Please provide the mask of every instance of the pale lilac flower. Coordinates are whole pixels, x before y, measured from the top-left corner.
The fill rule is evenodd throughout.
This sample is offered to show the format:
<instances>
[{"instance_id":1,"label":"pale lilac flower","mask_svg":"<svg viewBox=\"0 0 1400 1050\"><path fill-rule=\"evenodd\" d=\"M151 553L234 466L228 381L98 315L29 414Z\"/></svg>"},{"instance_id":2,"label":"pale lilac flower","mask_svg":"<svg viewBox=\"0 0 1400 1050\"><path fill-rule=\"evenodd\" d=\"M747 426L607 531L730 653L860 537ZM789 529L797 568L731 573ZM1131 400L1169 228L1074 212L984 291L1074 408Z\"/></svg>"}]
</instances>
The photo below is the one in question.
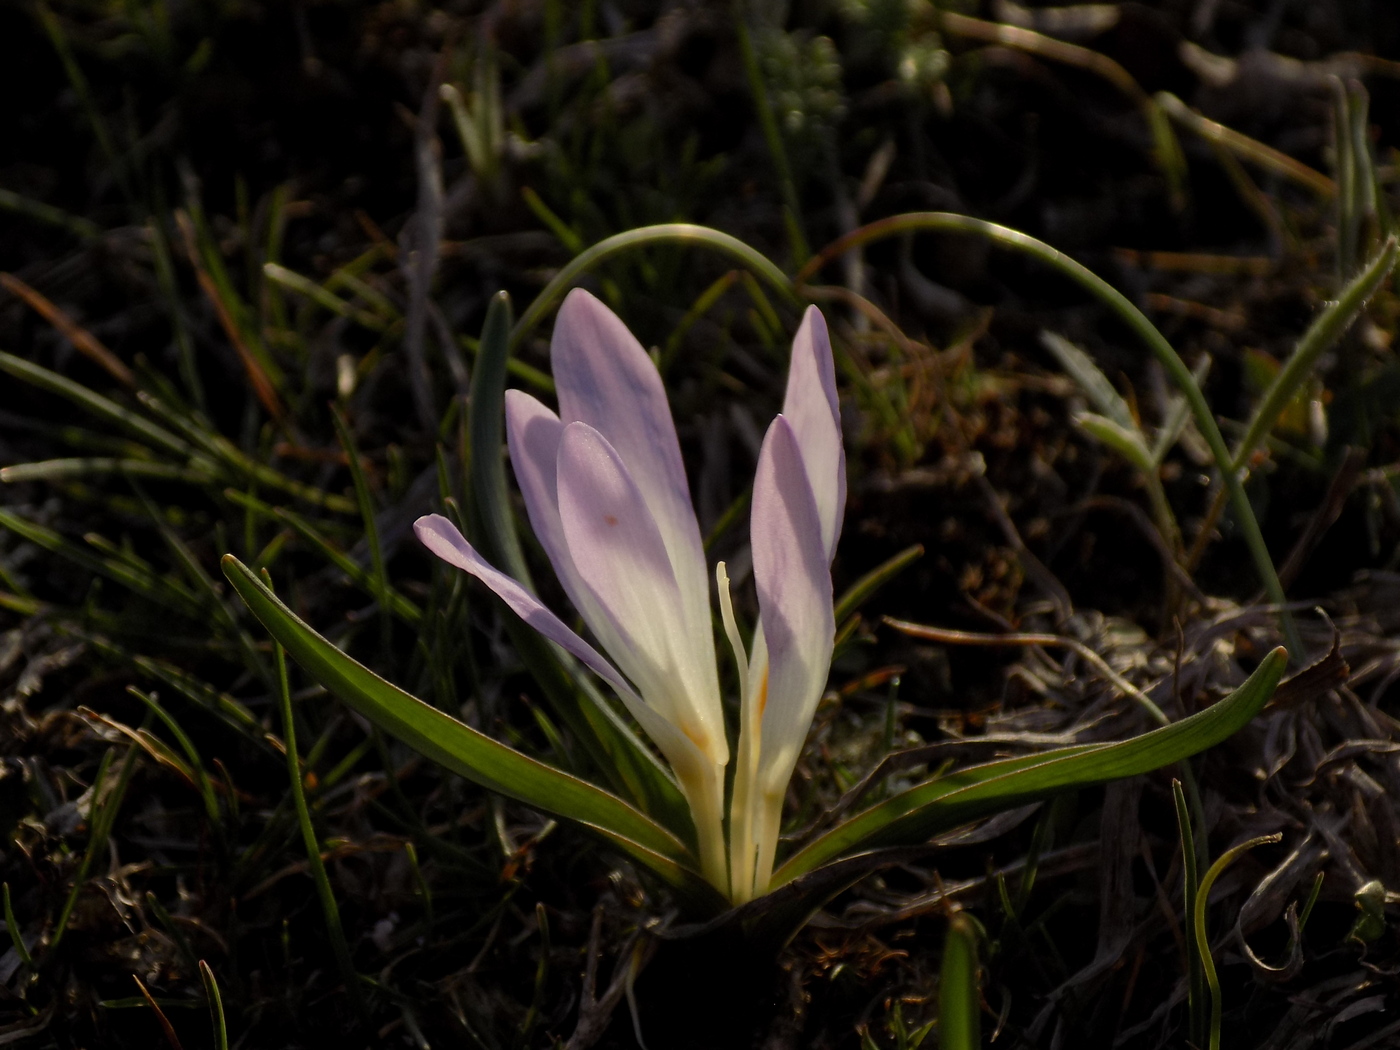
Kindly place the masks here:
<instances>
[{"instance_id":1,"label":"pale lilac flower","mask_svg":"<svg viewBox=\"0 0 1400 1050\"><path fill-rule=\"evenodd\" d=\"M723 562L717 568L721 615L740 673L743 702L728 851L723 830L725 770L729 757L719 688L706 563L676 434L659 374L650 357L617 317L586 291L574 290L560 309L550 350L560 414L519 390L506 393L507 436L511 459L531 523L563 586L606 658L512 579L487 564L447 519L434 514L414 525L420 540L439 557L481 579L532 627L570 652L609 683L670 764L693 813L704 877L739 902L765 891L773 863L782 799L828 673L834 634L830 569L844 507L845 479L831 350L824 321L815 307L808 310L795 341L783 413L773 421L764 441L755 478L751 533L761 623L746 654L732 608Z\"/></svg>"}]
</instances>

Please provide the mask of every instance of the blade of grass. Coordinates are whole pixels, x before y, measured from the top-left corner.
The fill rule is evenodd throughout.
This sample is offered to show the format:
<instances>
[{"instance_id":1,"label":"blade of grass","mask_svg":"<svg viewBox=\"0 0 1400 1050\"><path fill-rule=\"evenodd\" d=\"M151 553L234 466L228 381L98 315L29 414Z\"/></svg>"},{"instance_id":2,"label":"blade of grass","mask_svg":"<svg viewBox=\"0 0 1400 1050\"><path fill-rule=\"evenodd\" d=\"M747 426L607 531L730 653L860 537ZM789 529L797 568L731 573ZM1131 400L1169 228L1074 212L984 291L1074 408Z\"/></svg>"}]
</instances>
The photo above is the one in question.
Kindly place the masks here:
<instances>
[{"instance_id":1,"label":"blade of grass","mask_svg":"<svg viewBox=\"0 0 1400 1050\"><path fill-rule=\"evenodd\" d=\"M140 459L105 457L75 457L39 461L0 468L0 482L13 483L37 481L58 481L115 474L183 482L199 486L211 484L215 480L214 476L200 469Z\"/></svg>"},{"instance_id":2,"label":"blade of grass","mask_svg":"<svg viewBox=\"0 0 1400 1050\"><path fill-rule=\"evenodd\" d=\"M1208 119L1189 107L1176 96L1163 90L1154 97L1163 111L1175 121L1209 142L1217 144L1245 160L1284 176L1309 189L1320 198L1329 199L1338 193L1338 184L1326 175L1279 151L1228 127Z\"/></svg>"},{"instance_id":3,"label":"blade of grass","mask_svg":"<svg viewBox=\"0 0 1400 1050\"><path fill-rule=\"evenodd\" d=\"M834 620L839 624L856 611L881 588L924 554L923 544L915 544L901 551L859 578L834 603Z\"/></svg>"},{"instance_id":4,"label":"blade of grass","mask_svg":"<svg viewBox=\"0 0 1400 1050\"><path fill-rule=\"evenodd\" d=\"M354 967L340 918L338 905L321 856L321 847L315 831L303 789L303 775L298 751L285 653L281 644L273 643L277 680L277 701L282 725L291 798L306 851L309 871L316 889L331 946L346 992L362 1022L365 1016L359 976Z\"/></svg>"},{"instance_id":5,"label":"blade of grass","mask_svg":"<svg viewBox=\"0 0 1400 1050\"><path fill-rule=\"evenodd\" d=\"M1251 418L1231 461L1236 472L1243 469L1322 357L1343 336L1395 266L1400 245L1395 236L1390 236L1374 258L1348 284L1340 296L1317 317L1297 344L1289 358L1274 376Z\"/></svg>"},{"instance_id":6,"label":"blade of grass","mask_svg":"<svg viewBox=\"0 0 1400 1050\"><path fill-rule=\"evenodd\" d=\"M332 408L331 415L338 439L346 455L359 508L370 558L370 580L373 593L380 607L384 647L388 650L390 639L388 615L391 609L391 600L382 547L380 541L372 495L356 444L347 422L338 408Z\"/></svg>"},{"instance_id":7,"label":"blade of grass","mask_svg":"<svg viewBox=\"0 0 1400 1050\"><path fill-rule=\"evenodd\" d=\"M1041 331L1040 344L1051 353L1102 415L1124 430L1141 432L1129 406L1088 354L1069 340L1051 331Z\"/></svg>"},{"instance_id":8,"label":"blade of grass","mask_svg":"<svg viewBox=\"0 0 1400 1050\"><path fill-rule=\"evenodd\" d=\"M215 1050L229 1050L226 1024L222 1000L215 977L207 962L202 959L199 962L199 969L209 1006L214 1046Z\"/></svg>"},{"instance_id":9,"label":"blade of grass","mask_svg":"<svg viewBox=\"0 0 1400 1050\"><path fill-rule=\"evenodd\" d=\"M1193 924L1198 890L1197 844L1181 782L1175 778L1172 783L1173 795L1183 858L1184 917ZM1206 995L1204 973L1196 940L1193 933L1186 937L1186 959L1188 983L1188 1041L1192 1046L1204 1046L1206 1035L1204 1004Z\"/></svg>"},{"instance_id":10,"label":"blade of grass","mask_svg":"<svg viewBox=\"0 0 1400 1050\"><path fill-rule=\"evenodd\" d=\"M224 436L209 428L203 420L185 416L146 391L140 391L136 397L142 405L178 431L195 447L202 450L235 474L233 480L248 481L284 492L301 500L338 513L357 514L359 505L354 501L297 481L266 465L253 460Z\"/></svg>"},{"instance_id":11,"label":"blade of grass","mask_svg":"<svg viewBox=\"0 0 1400 1050\"><path fill-rule=\"evenodd\" d=\"M357 308L314 281L275 262L265 262L261 271L267 278L284 288L295 292L336 315L353 321L368 329L383 332L393 323L368 311Z\"/></svg>"},{"instance_id":12,"label":"blade of grass","mask_svg":"<svg viewBox=\"0 0 1400 1050\"><path fill-rule=\"evenodd\" d=\"M1353 279L1340 296L1315 319L1283 366L1274 376L1250 419L1232 457L1232 471L1236 477L1248 466L1259 447L1266 441L1278 418L1307 380L1322 357L1342 337L1394 267L1397 257L1397 239L1393 234L1385 242L1375 258ZM1225 493L1217 494L1207 511L1186 559L1187 568L1193 568L1204 554L1224 505Z\"/></svg>"},{"instance_id":13,"label":"blade of grass","mask_svg":"<svg viewBox=\"0 0 1400 1050\"><path fill-rule=\"evenodd\" d=\"M1208 869L1200 883L1192 916L1194 937L1206 985L1210 990L1211 1006L1207 1050L1220 1050L1223 1009L1223 999L1207 935L1206 922L1210 891L1218 877L1243 853L1259 845L1278 842L1283 838L1280 832L1251 839L1228 850Z\"/></svg>"},{"instance_id":14,"label":"blade of grass","mask_svg":"<svg viewBox=\"0 0 1400 1050\"><path fill-rule=\"evenodd\" d=\"M127 693L141 701L154 716L164 724L184 753L209 819L211 829L221 837L222 827L216 795L197 748L173 716L163 708L156 697L133 686L127 686Z\"/></svg>"},{"instance_id":15,"label":"blade of grass","mask_svg":"<svg viewBox=\"0 0 1400 1050\"><path fill-rule=\"evenodd\" d=\"M0 527L8 530L51 553L68 560L88 572L105 577L152 601L176 610L190 619L201 620L204 612L200 602L184 588L178 587L165 577L143 572L117 558L95 556L54 531L22 518L0 506Z\"/></svg>"},{"instance_id":16,"label":"blade of grass","mask_svg":"<svg viewBox=\"0 0 1400 1050\"><path fill-rule=\"evenodd\" d=\"M132 979L136 984L144 1001L155 1014L167 1042L172 1050L184 1050L171 1022L157 1001L151 994L145 985L136 974L132 974Z\"/></svg>"},{"instance_id":17,"label":"blade of grass","mask_svg":"<svg viewBox=\"0 0 1400 1050\"><path fill-rule=\"evenodd\" d=\"M755 110L775 171L784 205L784 218L790 241L790 248L794 262L807 257L810 251L803 229L800 203L784 143L753 44L742 3L736 3L734 21L747 81L752 94Z\"/></svg>"},{"instance_id":18,"label":"blade of grass","mask_svg":"<svg viewBox=\"0 0 1400 1050\"><path fill-rule=\"evenodd\" d=\"M61 910L45 954L50 957L57 949L65 934L75 906L84 886L98 852L104 848L134 771L139 749L133 746L128 748L115 784L104 800L101 796L116 748L109 748L101 761L93 783L91 809L89 817L89 840L69 893Z\"/></svg>"},{"instance_id":19,"label":"blade of grass","mask_svg":"<svg viewBox=\"0 0 1400 1050\"><path fill-rule=\"evenodd\" d=\"M12 274L0 272L0 286L11 292L46 320L81 353L103 369L125 387L134 386L134 376L130 368L89 332L74 321L46 297Z\"/></svg>"},{"instance_id":20,"label":"blade of grass","mask_svg":"<svg viewBox=\"0 0 1400 1050\"><path fill-rule=\"evenodd\" d=\"M98 225L83 217L72 214L54 206L0 187L0 209L27 216L53 226L65 229L78 238L88 240L100 237L103 231Z\"/></svg>"},{"instance_id":21,"label":"blade of grass","mask_svg":"<svg viewBox=\"0 0 1400 1050\"><path fill-rule=\"evenodd\" d=\"M974 921L964 913L958 912L950 915L939 977L938 1005L939 1009L938 1042L939 1050L980 1050L982 1044L980 1032L980 1015L981 1009L978 978L977 928Z\"/></svg>"},{"instance_id":22,"label":"blade of grass","mask_svg":"<svg viewBox=\"0 0 1400 1050\"><path fill-rule=\"evenodd\" d=\"M196 468L204 465L195 449L182 439L88 388L50 370L4 352L0 352L0 369L15 377L67 400L95 416L124 430L153 447L182 458Z\"/></svg>"},{"instance_id":23,"label":"blade of grass","mask_svg":"<svg viewBox=\"0 0 1400 1050\"><path fill-rule=\"evenodd\" d=\"M0 892L3 896L3 917L12 943L18 956L23 964L32 970L34 966L34 961L21 935L18 923L13 912L10 888L8 882L0 886Z\"/></svg>"}]
</instances>

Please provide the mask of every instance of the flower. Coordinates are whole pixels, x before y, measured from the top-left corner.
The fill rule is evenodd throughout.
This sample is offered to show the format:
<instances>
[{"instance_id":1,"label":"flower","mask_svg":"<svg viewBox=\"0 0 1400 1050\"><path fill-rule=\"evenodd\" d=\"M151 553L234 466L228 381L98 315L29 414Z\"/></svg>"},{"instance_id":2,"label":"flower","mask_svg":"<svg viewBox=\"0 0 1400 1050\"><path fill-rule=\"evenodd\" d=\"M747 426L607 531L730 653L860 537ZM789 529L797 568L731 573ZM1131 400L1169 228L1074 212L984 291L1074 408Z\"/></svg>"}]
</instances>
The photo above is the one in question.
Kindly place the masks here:
<instances>
[{"instance_id":1,"label":"flower","mask_svg":"<svg viewBox=\"0 0 1400 1050\"><path fill-rule=\"evenodd\" d=\"M783 410L767 430L756 471L751 514L751 543L761 621L746 652L734 614L724 563L715 567L721 619L740 673L740 722L728 844L724 832L725 771L730 758L720 692L706 561L676 433L660 376L650 357L617 316L586 291L575 289L559 310L550 350L560 413L518 389L505 394L509 454L531 524L566 593L606 657L514 580L488 564L445 517L431 514L415 522L415 533L434 554L483 581L532 627L570 652L613 687L630 713L667 759L692 812L704 877L738 903L765 891L773 865L783 796L826 680L835 635L830 568L845 502L845 477L831 347L822 314L810 307L795 337Z\"/></svg>"}]
</instances>

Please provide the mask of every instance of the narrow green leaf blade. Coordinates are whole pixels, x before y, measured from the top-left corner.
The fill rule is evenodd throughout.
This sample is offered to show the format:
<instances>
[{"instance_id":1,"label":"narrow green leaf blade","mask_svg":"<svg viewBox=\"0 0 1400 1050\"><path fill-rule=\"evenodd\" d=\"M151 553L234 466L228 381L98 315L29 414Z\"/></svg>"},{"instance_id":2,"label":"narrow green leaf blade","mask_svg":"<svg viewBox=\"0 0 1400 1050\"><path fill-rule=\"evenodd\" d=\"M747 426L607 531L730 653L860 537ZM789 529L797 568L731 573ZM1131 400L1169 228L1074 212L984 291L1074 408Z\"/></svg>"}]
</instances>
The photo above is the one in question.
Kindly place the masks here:
<instances>
[{"instance_id":1,"label":"narrow green leaf blade","mask_svg":"<svg viewBox=\"0 0 1400 1050\"><path fill-rule=\"evenodd\" d=\"M1196 754L1223 741L1250 721L1271 697L1286 667L1287 653L1281 646L1270 652L1244 684L1214 706L1182 720L1122 742L1059 749L1036 756L999 761L975 767L910 788L833 828L788 859L772 877L775 888L831 860L862 850L917 844L936 834L980 818L1070 790L1145 773Z\"/></svg>"},{"instance_id":2,"label":"narrow green leaf blade","mask_svg":"<svg viewBox=\"0 0 1400 1050\"><path fill-rule=\"evenodd\" d=\"M1091 436L1117 452L1141 471L1147 473L1156 469L1151 452L1145 445L1141 432L1135 428L1125 429L1108 417L1088 412L1079 412L1074 417L1074 423Z\"/></svg>"},{"instance_id":3,"label":"narrow green leaf blade","mask_svg":"<svg viewBox=\"0 0 1400 1050\"><path fill-rule=\"evenodd\" d=\"M1377 254L1330 305L1314 320L1262 397L1233 456L1233 470L1238 471L1247 464L1254 451L1273 428L1282 412L1311 373L1325 352L1340 340L1395 266L1400 244L1393 234L1383 244Z\"/></svg>"},{"instance_id":4,"label":"narrow green leaf blade","mask_svg":"<svg viewBox=\"0 0 1400 1050\"><path fill-rule=\"evenodd\" d=\"M939 1050L980 1050L982 1045L980 1033L980 997L978 983L977 929L973 920L965 913L955 913L950 918L944 946L939 987Z\"/></svg>"},{"instance_id":5,"label":"narrow green leaf blade","mask_svg":"<svg viewBox=\"0 0 1400 1050\"><path fill-rule=\"evenodd\" d=\"M597 787L511 749L394 686L335 647L292 612L248 568L230 554L223 558L224 573L256 617L314 679L366 718L432 760L484 787L595 830L664 877L684 878L690 858L684 845L671 833L618 798Z\"/></svg>"},{"instance_id":6,"label":"narrow green leaf blade","mask_svg":"<svg viewBox=\"0 0 1400 1050\"><path fill-rule=\"evenodd\" d=\"M1127 402L1117 392L1110 381L1085 352L1067 339L1053 332L1043 331L1040 336L1041 343L1059 362L1064 369L1075 381L1092 404L1104 415L1124 430L1138 430L1137 426Z\"/></svg>"}]
</instances>

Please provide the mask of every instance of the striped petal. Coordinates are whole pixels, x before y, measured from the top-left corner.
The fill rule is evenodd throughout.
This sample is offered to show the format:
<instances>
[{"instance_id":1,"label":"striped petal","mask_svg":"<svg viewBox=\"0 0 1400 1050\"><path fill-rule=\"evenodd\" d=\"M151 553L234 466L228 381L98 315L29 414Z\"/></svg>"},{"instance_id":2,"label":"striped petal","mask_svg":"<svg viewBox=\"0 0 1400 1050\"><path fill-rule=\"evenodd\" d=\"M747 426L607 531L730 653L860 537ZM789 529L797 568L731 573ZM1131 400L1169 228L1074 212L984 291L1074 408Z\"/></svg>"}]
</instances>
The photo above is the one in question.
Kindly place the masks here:
<instances>
[{"instance_id":1,"label":"striped petal","mask_svg":"<svg viewBox=\"0 0 1400 1050\"><path fill-rule=\"evenodd\" d=\"M825 320L817 307L808 307L793 343L783 413L790 423L817 506L824 549L829 562L834 555L841 528L846 498L846 477L832 349Z\"/></svg>"},{"instance_id":2,"label":"striped petal","mask_svg":"<svg viewBox=\"0 0 1400 1050\"><path fill-rule=\"evenodd\" d=\"M612 653L654 708L689 737L717 764L728 760L714 664L712 634L708 619L702 627L708 647L708 664L681 606L680 591L661 532L639 487L620 455L599 431L580 421L565 426L559 446L557 472L559 511L570 556L583 586L619 635L621 647Z\"/></svg>"},{"instance_id":3,"label":"striped petal","mask_svg":"<svg viewBox=\"0 0 1400 1050\"><path fill-rule=\"evenodd\" d=\"M706 649L711 691L718 691L708 593L708 579L703 548L671 412L659 373L645 350L616 315L588 292L575 288L560 308L551 345L552 372L557 386L561 419L566 423L582 421L601 433L626 465L655 522L670 560L689 634L697 646Z\"/></svg>"}]
</instances>

